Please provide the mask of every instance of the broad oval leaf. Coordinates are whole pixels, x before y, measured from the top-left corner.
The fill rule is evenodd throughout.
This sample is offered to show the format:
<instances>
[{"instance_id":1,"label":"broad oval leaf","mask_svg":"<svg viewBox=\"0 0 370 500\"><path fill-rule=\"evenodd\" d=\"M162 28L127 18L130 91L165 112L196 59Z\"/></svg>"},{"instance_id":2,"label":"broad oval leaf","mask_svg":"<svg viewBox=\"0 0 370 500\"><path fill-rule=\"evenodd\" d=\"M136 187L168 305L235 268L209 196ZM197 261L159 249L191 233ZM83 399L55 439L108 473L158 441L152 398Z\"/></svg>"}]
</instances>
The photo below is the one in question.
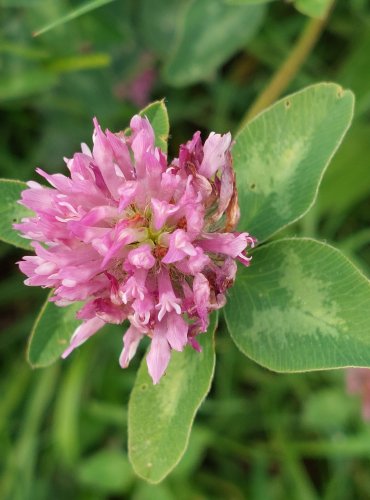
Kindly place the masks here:
<instances>
[{"instance_id":1,"label":"broad oval leaf","mask_svg":"<svg viewBox=\"0 0 370 500\"><path fill-rule=\"evenodd\" d=\"M138 113L142 116L146 116L150 122L154 130L155 136L155 142L156 146L161 148L162 151L167 152L167 144L169 133L169 120L166 106L163 100L159 101L155 101L147 106Z\"/></svg>"},{"instance_id":2,"label":"broad oval leaf","mask_svg":"<svg viewBox=\"0 0 370 500\"><path fill-rule=\"evenodd\" d=\"M129 450L129 458L136 473L149 482L156 483L162 480L177 464L185 452L194 418L199 407L210 389L213 376L215 363L214 342L214 334L217 324L217 315L213 313L210 326L207 332L197 337L203 349L200 354L188 346L182 353L173 352L169 366L166 374L157 385L153 385L149 376L145 359L142 361L130 399L128 414Z\"/></svg>"},{"instance_id":3,"label":"broad oval leaf","mask_svg":"<svg viewBox=\"0 0 370 500\"><path fill-rule=\"evenodd\" d=\"M184 18L184 24L180 33L177 45L172 56L164 70L165 79L172 85L186 85L205 80L235 52L242 47L253 37L260 25L265 11L263 5L230 5L221 0L197 0L191 2Z\"/></svg>"},{"instance_id":4,"label":"broad oval leaf","mask_svg":"<svg viewBox=\"0 0 370 500\"><path fill-rule=\"evenodd\" d=\"M183 12L189 0L156 0L154 7L153 0L140 0L140 8L137 13L138 17L138 27L140 40L150 52L157 55L162 59L166 61L172 49L174 41L176 37L179 25L183 17Z\"/></svg>"},{"instance_id":5,"label":"broad oval leaf","mask_svg":"<svg viewBox=\"0 0 370 500\"><path fill-rule=\"evenodd\" d=\"M341 142L351 122L353 114L354 98L352 92L343 90L340 86L330 83L320 83L306 88L281 100L256 117L238 133L233 151L241 211L240 228L253 234L260 242L266 239L280 229L302 217L314 203L324 171Z\"/></svg>"},{"instance_id":6,"label":"broad oval leaf","mask_svg":"<svg viewBox=\"0 0 370 500\"><path fill-rule=\"evenodd\" d=\"M15 180L0 179L0 240L18 247L29 250L31 249L28 240L21 237L12 227L14 223L19 223L23 217L26 217L33 213L18 203L16 203L20 200L22 191L27 188L27 184L23 182Z\"/></svg>"},{"instance_id":7,"label":"broad oval leaf","mask_svg":"<svg viewBox=\"0 0 370 500\"><path fill-rule=\"evenodd\" d=\"M74 331L82 322L76 319L76 312L81 307L81 303L77 303L66 307L59 307L52 303L46 300L34 324L29 341L27 356L28 360L32 367L36 368L48 366L58 359L67 347Z\"/></svg>"},{"instance_id":8,"label":"broad oval leaf","mask_svg":"<svg viewBox=\"0 0 370 500\"><path fill-rule=\"evenodd\" d=\"M228 328L233 339L242 352L265 367L278 371L301 371L356 366L370 367L370 282L340 251L328 245L311 239L282 239L255 250L251 267L240 269L235 285L230 291L225 313Z\"/></svg>"}]
</instances>

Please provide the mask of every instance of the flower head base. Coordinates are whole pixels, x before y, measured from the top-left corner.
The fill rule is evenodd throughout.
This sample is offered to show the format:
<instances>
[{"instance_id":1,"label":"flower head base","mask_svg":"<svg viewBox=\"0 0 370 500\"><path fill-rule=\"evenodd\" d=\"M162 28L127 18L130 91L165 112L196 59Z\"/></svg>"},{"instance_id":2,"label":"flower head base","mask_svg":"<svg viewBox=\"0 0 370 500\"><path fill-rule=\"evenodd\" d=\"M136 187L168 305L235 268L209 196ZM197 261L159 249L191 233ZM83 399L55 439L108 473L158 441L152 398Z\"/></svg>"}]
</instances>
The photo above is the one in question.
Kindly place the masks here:
<instances>
[{"instance_id":1,"label":"flower head base","mask_svg":"<svg viewBox=\"0 0 370 500\"><path fill-rule=\"evenodd\" d=\"M25 257L18 265L28 277L26 284L55 289L51 300L62 307L76 301L86 302L77 315L83 322L75 332L63 358L94 334L106 323L119 324L128 319L131 325L124 336L120 365L127 367L142 337L147 334L152 340L147 360L149 373L156 384L166 370L172 349L180 351L188 344L199 351L195 337L208 328L209 313L225 304L225 292L233 283L237 269L235 259L249 266L250 258L245 253L248 246L253 247L255 240L247 233L233 233L239 214L230 150L231 136L212 133L203 145L199 133L195 133L191 141L180 147L179 157L168 164L166 156L154 143L154 133L148 119L134 115L130 125L132 133L129 137L102 130L94 119L93 151L83 144L82 151L66 162L70 173L70 178L60 174L49 175L38 168L38 173L46 179L52 187L44 187L35 182L28 182L29 188L22 193L21 203L35 212L35 216L26 219L14 227L31 240L37 255Z\"/></svg>"}]
</instances>

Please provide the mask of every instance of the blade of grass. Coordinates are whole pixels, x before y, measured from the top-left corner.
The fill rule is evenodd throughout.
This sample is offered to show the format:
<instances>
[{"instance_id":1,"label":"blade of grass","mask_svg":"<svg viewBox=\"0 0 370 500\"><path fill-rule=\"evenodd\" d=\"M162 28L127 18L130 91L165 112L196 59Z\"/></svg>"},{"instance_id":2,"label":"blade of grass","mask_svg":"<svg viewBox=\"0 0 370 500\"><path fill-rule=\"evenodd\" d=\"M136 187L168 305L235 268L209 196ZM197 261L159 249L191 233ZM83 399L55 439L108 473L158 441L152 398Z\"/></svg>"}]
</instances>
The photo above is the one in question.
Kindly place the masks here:
<instances>
[{"instance_id":1,"label":"blade of grass","mask_svg":"<svg viewBox=\"0 0 370 500\"><path fill-rule=\"evenodd\" d=\"M278 430L278 435L276 439L275 444L278 450L279 462L286 480L287 485L292 496L292 498L298 498L301 500L318 500L318 497L315 491L314 487L304 466L298 455L294 451L290 445L288 440Z\"/></svg>"},{"instance_id":2,"label":"blade of grass","mask_svg":"<svg viewBox=\"0 0 370 500\"><path fill-rule=\"evenodd\" d=\"M58 395L56 400L53 423L53 440L56 454L59 458L60 463L67 466L73 466L79 457L80 452L79 445L79 422L80 406L82 399L82 393L86 376L86 371L88 368L89 354L88 350L81 352L79 357L74 359L68 368L59 387Z\"/></svg>"},{"instance_id":3,"label":"blade of grass","mask_svg":"<svg viewBox=\"0 0 370 500\"><path fill-rule=\"evenodd\" d=\"M55 386L59 373L59 367L56 365L46 371L40 372L34 379L33 386L28 399L23 418L19 434L13 445L12 451L7 458L5 469L0 487L0 497L4 499L10 498L19 499L32 498L26 494L32 490L32 486L40 437L40 428L44 418L46 410L54 394ZM18 480L21 476L22 481Z\"/></svg>"},{"instance_id":4,"label":"blade of grass","mask_svg":"<svg viewBox=\"0 0 370 500\"><path fill-rule=\"evenodd\" d=\"M73 10L67 14L55 20L43 27L33 33L33 36L36 37L64 24L98 8L103 6L116 0L94 0L86 3Z\"/></svg>"},{"instance_id":5,"label":"blade of grass","mask_svg":"<svg viewBox=\"0 0 370 500\"><path fill-rule=\"evenodd\" d=\"M11 427L9 423L10 416L23 398L26 391L29 385L30 373L30 368L22 359L21 363L17 360L13 365L6 381L1 386L1 392L3 395L0 404L0 436L5 429L8 434L11 430Z\"/></svg>"}]
</instances>

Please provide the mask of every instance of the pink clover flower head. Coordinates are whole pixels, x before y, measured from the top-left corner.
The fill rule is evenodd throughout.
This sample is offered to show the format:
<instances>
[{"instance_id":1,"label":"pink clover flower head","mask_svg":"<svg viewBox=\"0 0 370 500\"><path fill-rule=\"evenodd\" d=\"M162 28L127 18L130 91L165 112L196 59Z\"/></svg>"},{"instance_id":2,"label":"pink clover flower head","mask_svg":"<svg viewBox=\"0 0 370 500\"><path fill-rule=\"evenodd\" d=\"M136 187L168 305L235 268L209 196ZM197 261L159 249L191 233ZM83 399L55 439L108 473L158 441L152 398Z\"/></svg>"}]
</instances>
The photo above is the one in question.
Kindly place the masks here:
<instances>
[{"instance_id":1,"label":"pink clover flower head","mask_svg":"<svg viewBox=\"0 0 370 500\"><path fill-rule=\"evenodd\" d=\"M165 153L155 146L155 134L148 119L136 115L130 120L131 135L103 131L95 118L92 151L86 146L66 162L70 175L48 174L38 168L38 173L48 181L50 188L30 181L19 202L36 213L14 226L24 237L32 240L36 255L24 257L18 266L27 276L26 284L54 289L51 300L61 307L77 301L85 302L76 316L83 321L74 333L63 358L108 323L120 324L127 319L131 324L124 336L120 364L127 367L144 335L151 337L151 346L147 358L148 369L154 383L158 382L166 370L172 350L182 351L187 344L199 351L198 334L207 330L210 312L223 306L226 301L226 291L234 282L237 268L236 259L248 267L251 258L246 254L248 247L254 247L255 241L248 233L233 232L240 216L230 150L232 145L231 135L210 134L203 145L198 131L189 142L180 147L179 156L168 163Z\"/></svg>"}]
</instances>

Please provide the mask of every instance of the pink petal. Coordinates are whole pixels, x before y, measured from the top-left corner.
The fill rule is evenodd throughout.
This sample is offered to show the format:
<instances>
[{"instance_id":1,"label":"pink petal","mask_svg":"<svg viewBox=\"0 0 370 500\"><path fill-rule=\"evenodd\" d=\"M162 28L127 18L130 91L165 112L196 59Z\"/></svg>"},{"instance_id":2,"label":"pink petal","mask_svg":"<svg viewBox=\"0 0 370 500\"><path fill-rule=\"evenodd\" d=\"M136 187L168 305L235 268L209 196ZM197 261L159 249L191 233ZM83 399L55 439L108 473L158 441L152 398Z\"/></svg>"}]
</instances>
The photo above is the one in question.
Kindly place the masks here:
<instances>
[{"instance_id":1,"label":"pink petal","mask_svg":"<svg viewBox=\"0 0 370 500\"><path fill-rule=\"evenodd\" d=\"M71 338L70 345L63 353L61 357L64 359L76 348L81 345L105 325L105 322L99 318L95 317L81 324L75 331Z\"/></svg>"},{"instance_id":2,"label":"pink petal","mask_svg":"<svg viewBox=\"0 0 370 500\"><path fill-rule=\"evenodd\" d=\"M128 253L127 258L128 262L133 266L137 268L150 269L153 267L156 262L156 260L153 255L151 246L148 244L143 244L136 248L132 250Z\"/></svg>"},{"instance_id":3,"label":"pink petal","mask_svg":"<svg viewBox=\"0 0 370 500\"><path fill-rule=\"evenodd\" d=\"M161 261L166 264L176 262L182 259L186 256L196 256L196 251L189 239L185 231L179 229L170 235L170 240L169 249L166 255Z\"/></svg>"},{"instance_id":4,"label":"pink petal","mask_svg":"<svg viewBox=\"0 0 370 500\"><path fill-rule=\"evenodd\" d=\"M171 280L167 270L163 268L158 276L158 281L159 301L157 305L156 304L156 309L159 310L158 316L158 320L161 321L165 314L174 311L178 314L181 314L181 301L174 293L172 286Z\"/></svg>"},{"instance_id":5,"label":"pink petal","mask_svg":"<svg viewBox=\"0 0 370 500\"><path fill-rule=\"evenodd\" d=\"M198 273L195 277L193 283L194 300L197 310L197 311L202 323L202 328L204 332L208 328L208 310L210 306L210 288L209 283L206 277L202 273Z\"/></svg>"},{"instance_id":6,"label":"pink petal","mask_svg":"<svg viewBox=\"0 0 370 500\"><path fill-rule=\"evenodd\" d=\"M155 330L152 338L150 350L146 358L149 373L153 381L153 384L157 384L160 380L164 373L167 367L170 360L171 354L170 347L168 341L163 333Z\"/></svg>"},{"instance_id":7,"label":"pink petal","mask_svg":"<svg viewBox=\"0 0 370 500\"><path fill-rule=\"evenodd\" d=\"M160 230L166 221L169 216L172 215L178 211L180 207L169 203L165 201L161 201L154 198L152 198L151 203L153 211L153 226L156 231Z\"/></svg>"},{"instance_id":8,"label":"pink petal","mask_svg":"<svg viewBox=\"0 0 370 500\"><path fill-rule=\"evenodd\" d=\"M138 346L144 334L138 330L138 329L131 325L128 329L124 335L123 340L124 346L119 359L120 367L124 368L128 367L129 363L134 356L136 352Z\"/></svg>"},{"instance_id":9,"label":"pink petal","mask_svg":"<svg viewBox=\"0 0 370 500\"><path fill-rule=\"evenodd\" d=\"M166 336L171 348L177 351L182 351L187 342L188 325L184 319L180 316L174 312L171 312L166 315Z\"/></svg>"},{"instance_id":10,"label":"pink petal","mask_svg":"<svg viewBox=\"0 0 370 500\"><path fill-rule=\"evenodd\" d=\"M231 144L231 134L229 133L222 135L211 132L203 147L204 157L199 169L199 173L210 179L220 168L222 170L226 162L226 156Z\"/></svg>"}]
</instances>

